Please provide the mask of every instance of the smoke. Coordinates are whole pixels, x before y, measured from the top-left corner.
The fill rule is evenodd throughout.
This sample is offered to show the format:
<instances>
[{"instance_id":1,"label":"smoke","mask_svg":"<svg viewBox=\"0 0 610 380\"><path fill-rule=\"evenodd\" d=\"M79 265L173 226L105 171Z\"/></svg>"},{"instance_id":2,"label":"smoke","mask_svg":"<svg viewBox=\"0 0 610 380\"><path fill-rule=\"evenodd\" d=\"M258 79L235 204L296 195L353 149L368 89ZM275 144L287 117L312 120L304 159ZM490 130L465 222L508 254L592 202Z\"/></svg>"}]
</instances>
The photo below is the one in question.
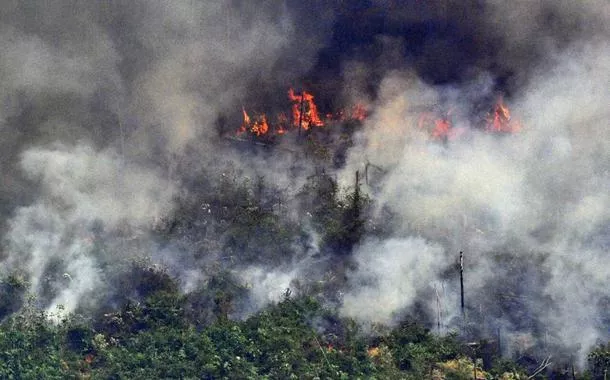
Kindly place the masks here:
<instances>
[{"instance_id":1,"label":"smoke","mask_svg":"<svg viewBox=\"0 0 610 380\"><path fill-rule=\"evenodd\" d=\"M176 190L172 184L164 180L154 170L124 163L116 153L111 151L96 151L84 144L73 147L62 146L43 148L31 148L22 153L21 167L28 178L39 185L40 189L36 202L16 209L14 216L10 219L6 242L9 255L5 262L8 269L30 271L32 289L37 292L44 286L43 281L56 280L48 271L53 266L59 266L63 284L58 284L57 294L51 300L51 310L60 304L68 311L74 311L81 297L99 290L101 278L98 260L106 260L97 256L93 240L120 229L125 230L145 229L156 219L170 210L172 198Z\"/></svg>"},{"instance_id":2,"label":"smoke","mask_svg":"<svg viewBox=\"0 0 610 380\"><path fill-rule=\"evenodd\" d=\"M251 266L240 273L242 279L252 290L252 294L253 302L256 308L273 302L278 302L282 300L282 297L286 295L287 290L291 288L292 281L297 277L297 273L291 272L283 272L279 270L275 270L269 271L262 267Z\"/></svg>"},{"instance_id":3,"label":"smoke","mask_svg":"<svg viewBox=\"0 0 610 380\"><path fill-rule=\"evenodd\" d=\"M353 186L353 171L369 169L365 187L375 204L367 218L381 224L388 215L392 216L381 237L372 232L352 251L346 283L333 282L342 291L341 311L363 322L391 323L418 306L433 314L439 305L431 286L448 284L443 301L445 327L457 326L459 291L451 287L457 251L465 251L468 317L483 330L499 324L510 333L546 335L551 343L584 351L606 333L604 323L610 286L607 261L610 231L608 110L610 8L606 1L572 2L439 1L407 2L367 0L347 2L203 0L199 1L119 2L59 4L9 1L0 11L0 94L0 153L1 257L5 270L25 270L32 288L50 309L62 303L69 312L96 298L92 295L109 286L108 262L145 254L169 264L185 281L185 290L197 287L208 275L203 267L220 256L222 240L223 202L192 206L199 245L152 241L151 226L173 216L178 200L208 192L226 196L226 188L205 183L208 177L235 170L243 181L262 178L269 188L240 193L245 198L259 197L260 209L244 203L243 211L284 216L306 234L286 243L263 259L259 229L231 256L238 278L253 285L250 291L255 308L278 300L288 286L326 276L327 271L343 265L334 257L317 257L321 240L305 218L298 195L319 163L305 160L303 144L286 138L273 149L229 145L221 136L237 129L241 106L285 103L287 87L311 89L320 105L366 100L372 112L362 128L351 137L345 165L326 174L344 187ZM513 116L524 126L520 134L499 137L480 130L481 122L497 94L502 92ZM431 141L428 134L417 127L421 112L452 109L453 125L463 131L461 137L443 144ZM273 266L268 257L277 258L284 266ZM299 229L283 226L282 236Z\"/></svg>"},{"instance_id":4,"label":"smoke","mask_svg":"<svg viewBox=\"0 0 610 380\"><path fill-rule=\"evenodd\" d=\"M438 259L444 256L442 246L435 244L431 244L420 238L411 238L407 239L389 239L385 241L367 241L354 254L354 260L359 269L350 275L348 285L353 290L344 295L341 311L346 315L354 317L361 322L372 323L392 324L402 317L399 313L409 306L420 296L419 292L433 285L430 281L440 275L443 263Z\"/></svg>"},{"instance_id":5,"label":"smoke","mask_svg":"<svg viewBox=\"0 0 610 380\"><path fill-rule=\"evenodd\" d=\"M355 147L351 149L344 174L346 185L354 170L363 170L368 161L388 170L369 186L378 204L375 218L390 210L397 216L391 239L372 245L365 243L355 252L358 269L349 275L351 287L345 297L343 309L350 316L369 321L389 321L402 310L414 307L419 302L427 302L431 311L437 306L429 290L430 283L448 280L447 273L453 271L458 251L463 250L466 256L466 289L469 318L484 332L502 325L508 334L528 332L539 339L546 334L546 348L557 345L583 354L599 339L607 339L607 327L600 317L607 314L610 280L607 261L609 228L610 142L608 138L609 62L608 6L602 2L573 5L549 2L514 4L489 1L483 4L485 23L495 25L495 35L500 38L496 53L502 58L501 65L518 73L505 83L498 82L498 71L484 71L480 62L469 62L480 74L449 84L435 84L417 67L389 72L380 83L373 117L367 120ZM509 102L512 115L521 119L523 132L510 136L495 136L479 129L476 103L494 97L499 84L513 91ZM418 114L428 105L465 110L455 116L454 126L468 128L465 136L445 144L434 142L417 127ZM430 249L425 246L396 253L396 239L413 239L419 237L445 249ZM513 308L500 306L508 296L516 300ZM458 303L452 301L450 315L458 315ZM424 263L405 270L401 263ZM374 303L375 310L353 306ZM459 288L454 280L453 301ZM420 277L408 274L419 271ZM560 25L573 25L569 30ZM417 292L427 294L427 300Z\"/></svg>"},{"instance_id":6,"label":"smoke","mask_svg":"<svg viewBox=\"0 0 610 380\"><path fill-rule=\"evenodd\" d=\"M301 4L294 11L274 1L168 1L156 2L129 2L56 4L7 2L1 11L0 45L4 51L0 60L2 104L0 118L2 160L0 194L2 217L2 259L5 271L18 270L26 272L33 293L38 294L42 303L51 309L60 304L69 312L93 300L92 293L102 293L110 276L107 263L143 254L124 242L136 237L154 258L160 256L153 242L147 242L152 225L171 215L176 197L198 190L183 185L195 176L222 171L226 161L240 166L241 156L219 143L218 116L238 108L253 85L283 86L311 66L325 30L323 23L304 40L299 31L311 21L294 15L305 10ZM175 263L189 259L176 253L168 262ZM258 169L243 165L254 178ZM283 179L282 165L275 176Z\"/></svg>"}]
</instances>

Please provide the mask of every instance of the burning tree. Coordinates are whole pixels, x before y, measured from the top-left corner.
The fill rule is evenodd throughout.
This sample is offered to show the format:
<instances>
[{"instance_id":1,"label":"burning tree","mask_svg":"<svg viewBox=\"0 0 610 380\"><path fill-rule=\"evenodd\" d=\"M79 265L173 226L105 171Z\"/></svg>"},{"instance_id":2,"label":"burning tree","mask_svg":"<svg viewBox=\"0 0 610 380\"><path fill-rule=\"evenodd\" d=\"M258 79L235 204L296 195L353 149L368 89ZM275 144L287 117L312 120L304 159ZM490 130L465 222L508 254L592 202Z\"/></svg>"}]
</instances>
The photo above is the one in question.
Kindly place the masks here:
<instances>
[{"instance_id":1,"label":"burning tree","mask_svg":"<svg viewBox=\"0 0 610 380\"><path fill-rule=\"evenodd\" d=\"M511 114L508 107L504 103L502 97L499 97L493 108L492 112L487 116L485 130L490 132L507 133L518 133L521 129L521 124L511 118Z\"/></svg>"},{"instance_id":2,"label":"burning tree","mask_svg":"<svg viewBox=\"0 0 610 380\"><path fill-rule=\"evenodd\" d=\"M314 95L306 91L302 91L300 94L295 92L293 88L289 88L287 95L290 103L290 113L280 112L274 117L270 118L264 113L255 114L252 116L242 107L243 119L242 124L237 132L238 135L249 133L257 137L268 135L282 135L291 130L304 131L327 126L333 123L339 123L353 121L363 121L367 115L367 111L365 106L361 104L357 104L346 110L342 109L337 112L322 114L314 101Z\"/></svg>"}]
</instances>

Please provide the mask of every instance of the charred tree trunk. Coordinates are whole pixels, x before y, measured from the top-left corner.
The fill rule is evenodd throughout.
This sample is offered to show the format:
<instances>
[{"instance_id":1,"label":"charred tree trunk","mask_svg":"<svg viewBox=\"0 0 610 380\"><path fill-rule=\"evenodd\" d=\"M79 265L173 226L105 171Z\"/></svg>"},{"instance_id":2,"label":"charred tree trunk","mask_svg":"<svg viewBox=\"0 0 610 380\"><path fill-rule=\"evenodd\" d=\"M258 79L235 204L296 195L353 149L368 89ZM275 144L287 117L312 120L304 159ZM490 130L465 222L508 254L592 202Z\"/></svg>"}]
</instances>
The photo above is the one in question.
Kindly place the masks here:
<instances>
[{"instance_id":1,"label":"charred tree trunk","mask_svg":"<svg viewBox=\"0 0 610 380\"><path fill-rule=\"evenodd\" d=\"M459 261L460 269L460 285L461 305L461 310L463 319L465 319L465 309L464 290L464 285L463 268L464 270L463 261L463 253L464 252L460 251Z\"/></svg>"}]
</instances>

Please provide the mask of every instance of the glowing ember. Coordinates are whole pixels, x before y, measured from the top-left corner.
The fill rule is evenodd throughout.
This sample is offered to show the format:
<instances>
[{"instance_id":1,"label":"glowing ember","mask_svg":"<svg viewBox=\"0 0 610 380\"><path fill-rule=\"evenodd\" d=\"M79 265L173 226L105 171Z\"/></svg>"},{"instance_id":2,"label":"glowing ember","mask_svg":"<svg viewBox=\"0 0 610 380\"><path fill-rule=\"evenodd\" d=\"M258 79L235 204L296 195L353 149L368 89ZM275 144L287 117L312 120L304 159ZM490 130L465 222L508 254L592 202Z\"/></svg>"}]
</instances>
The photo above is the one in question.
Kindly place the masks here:
<instances>
[{"instance_id":1,"label":"glowing ember","mask_svg":"<svg viewBox=\"0 0 610 380\"><path fill-rule=\"evenodd\" d=\"M435 121L435 127L432 133L432 137L438 139L448 138L451 130L451 123L447 120L443 119L439 119Z\"/></svg>"},{"instance_id":2,"label":"glowing ember","mask_svg":"<svg viewBox=\"0 0 610 380\"><path fill-rule=\"evenodd\" d=\"M356 104L353 109L353 111L351 117L352 119L360 121L364 121L366 119L367 115L367 111L363 104Z\"/></svg>"}]
</instances>

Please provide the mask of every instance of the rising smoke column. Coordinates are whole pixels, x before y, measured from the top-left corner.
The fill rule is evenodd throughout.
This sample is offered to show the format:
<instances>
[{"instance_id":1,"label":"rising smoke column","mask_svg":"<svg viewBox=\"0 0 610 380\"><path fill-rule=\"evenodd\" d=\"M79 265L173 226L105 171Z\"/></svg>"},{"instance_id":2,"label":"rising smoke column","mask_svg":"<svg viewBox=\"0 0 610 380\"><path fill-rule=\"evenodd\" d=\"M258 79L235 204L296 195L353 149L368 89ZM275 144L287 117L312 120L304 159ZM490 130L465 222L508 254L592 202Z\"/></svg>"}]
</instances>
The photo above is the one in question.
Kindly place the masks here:
<instances>
[{"instance_id":1,"label":"rising smoke column","mask_svg":"<svg viewBox=\"0 0 610 380\"><path fill-rule=\"evenodd\" d=\"M497 42L493 53L474 56L468 65L474 74L453 83L431 83L428 73L435 68L434 60L423 70L418 66L386 73L378 89L377 107L359 137L360 143L352 149L345 172L346 184L354 171L363 169L367 161L388 169L371 190L379 204L379 212L387 208L398 216L391 241L364 243L354 252L359 266L350 276L351 287L342 308L346 315L373 321L395 319L418 302L428 303L431 316L436 306L430 287L449 279L437 274L454 269L458 251L466 251L466 286L471 320L502 327L505 331L532 335L541 340L546 335L546 346L562 347L582 355L598 340L608 339L607 322L610 273L608 262L610 215L610 141L607 129L609 119L610 45L608 4L601 2L570 4L547 2L512 4L491 1L480 3L483 17L470 14L480 29L477 33L490 32ZM478 130L477 113L461 115L455 123L470 130L469 137L444 144L434 143L417 128L417 115L425 104L446 104L468 110L477 109L470 103L491 97L503 86L511 91L511 112L521 118L524 130L514 136L498 136ZM379 308L379 313L370 315L354 305L367 304L380 293L394 297L391 308ZM388 265L390 273L378 273L379 263L407 262L433 262L437 267ZM446 301L455 316L459 316L458 285ZM517 300L514 309L498 307L508 296ZM414 249L410 241L421 236L427 243ZM385 285L387 277L396 279L393 289ZM397 241L402 241L402 256L396 254ZM513 76L498 78L498 73L513 71ZM428 276L413 276L413 269ZM415 287L418 291L394 292ZM451 12L443 14L451 21Z\"/></svg>"},{"instance_id":2,"label":"rising smoke column","mask_svg":"<svg viewBox=\"0 0 610 380\"><path fill-rule=\"evenodd\" d=\"M27 3L7 2L0 11L0 45L4 50L0 62L2 105L0 116L2 162L0 191L2 246L1 255L4 271L23 270L33 293L44 293L43 306L63 305L72 312L86 296L103 293L106 277L101 264L143 253L125 249L119 242L134 235L146 241L149 227L172 211L174 197L198 190L182 186L183 179L206 172L220 172L219 160L240 163L240 157L224 151L218 143L217 123L218 115L239 105L243 93L255 82L284 86L311 65L325 27L321 24L296 46L297 35L310 18L295 18L295 12L307 8L305 3L294 11L274 1L181 1L54 4L36 1ZM101 251L98 246L113 247L110 252ZM180 256L167 261L180 263Z\"/></svg>"},{"instance_id":3,"label":"rising smoke column","mask_svg":"<svg viewBox=\"0 0 610 380\"><path fill-rule=\"evenodd\" d=\"M74 310L82 296L94 296L102 285L98 260L108 260L95 251L94 238L103 238L106 232L121 229L141 228L168 211L175 188L152 170L124 165L119 156L111 151L97 152L83 145L72 148L60 146L45 148L30 148L22 155L21 166L28 178L39 183L41 188L39 200L31 205L18 208L9 223L9 232L6 237L9 256L5 263L10 268L19 270L28 269L33 290L41 289L49 264L59 264L63 269L64 289L59 289L50 309L54 311L56 305L61 304L68 310Z\"/></svg>"},{"instance_id":4,"label":"rising smoke column","mask_svg":"<svg viewBox=\"0 0 610 380\"><path fill-rule=\"evenodd\" d=\"M359 268L351 276L343 307L346 314L365 320L372 318L352 306L389 290L381 272L367 270L367 263L400 260L402 266L387 266L407 296L396 295L375 317L387 323L416 301L429 299L430 284L445 280L441 273L452 266L458 249L467 251L469 297L491 310L494 299L485 297L504 274L510 284L512 272L500 266L490 253L507 252L521 262L539 263L538 278L529 277L528 316L563 343L581 342L583 351L599 334L599 318L608 287L606 254L608 245L608 139L604 129L608 119L608 4L604 1L580 2L431 1L421 2L358 1L348 2L266 1L239 0L61 4L8 2L0 11L1 124L2 258L7 267L25 269L34 291L47 272L58 266L67 275L47 304L65 303L71 309L105 279L97 264L103 260L83 237L94 233L111 246L113 237L122 230L146 230L155 218L170 212L174 195L197 191L184 185L190 177L220 170L219 161L233 162L253 178L261 175L293 195L312 169L292 170L294 162L269 154L262 160L243 160L241 153L227 153L217 141L217 115L240 110L245 97L256 96L266 86L284 100L286 87L301 79L320 82L330 95L370 99L376 107L348 158L343 185L351 185L354 170L363 168L366 160L387 170L371 191L379 204L399 216L388 241L369 238L353 253ZM469 139L440 146L414 128L420 107L447 103L464 110L456 122L473 130ZM506 100L524 125L523 133L501 139L475 130L477 104L494 97L497 90L509 93ZM270 280L254 291L261 304L277 298ZM272 276L282 288L299 272L289 268ZM258 265L244 271L245 281L262 278ZM510 329L523 330L518 319L499 316ZM182 258L174 252L170 261L180 268ZM577 334L575 320L582 321L584 334ZM81 270L91 282L73 274Z\"/></svg>"}]
</instances>

